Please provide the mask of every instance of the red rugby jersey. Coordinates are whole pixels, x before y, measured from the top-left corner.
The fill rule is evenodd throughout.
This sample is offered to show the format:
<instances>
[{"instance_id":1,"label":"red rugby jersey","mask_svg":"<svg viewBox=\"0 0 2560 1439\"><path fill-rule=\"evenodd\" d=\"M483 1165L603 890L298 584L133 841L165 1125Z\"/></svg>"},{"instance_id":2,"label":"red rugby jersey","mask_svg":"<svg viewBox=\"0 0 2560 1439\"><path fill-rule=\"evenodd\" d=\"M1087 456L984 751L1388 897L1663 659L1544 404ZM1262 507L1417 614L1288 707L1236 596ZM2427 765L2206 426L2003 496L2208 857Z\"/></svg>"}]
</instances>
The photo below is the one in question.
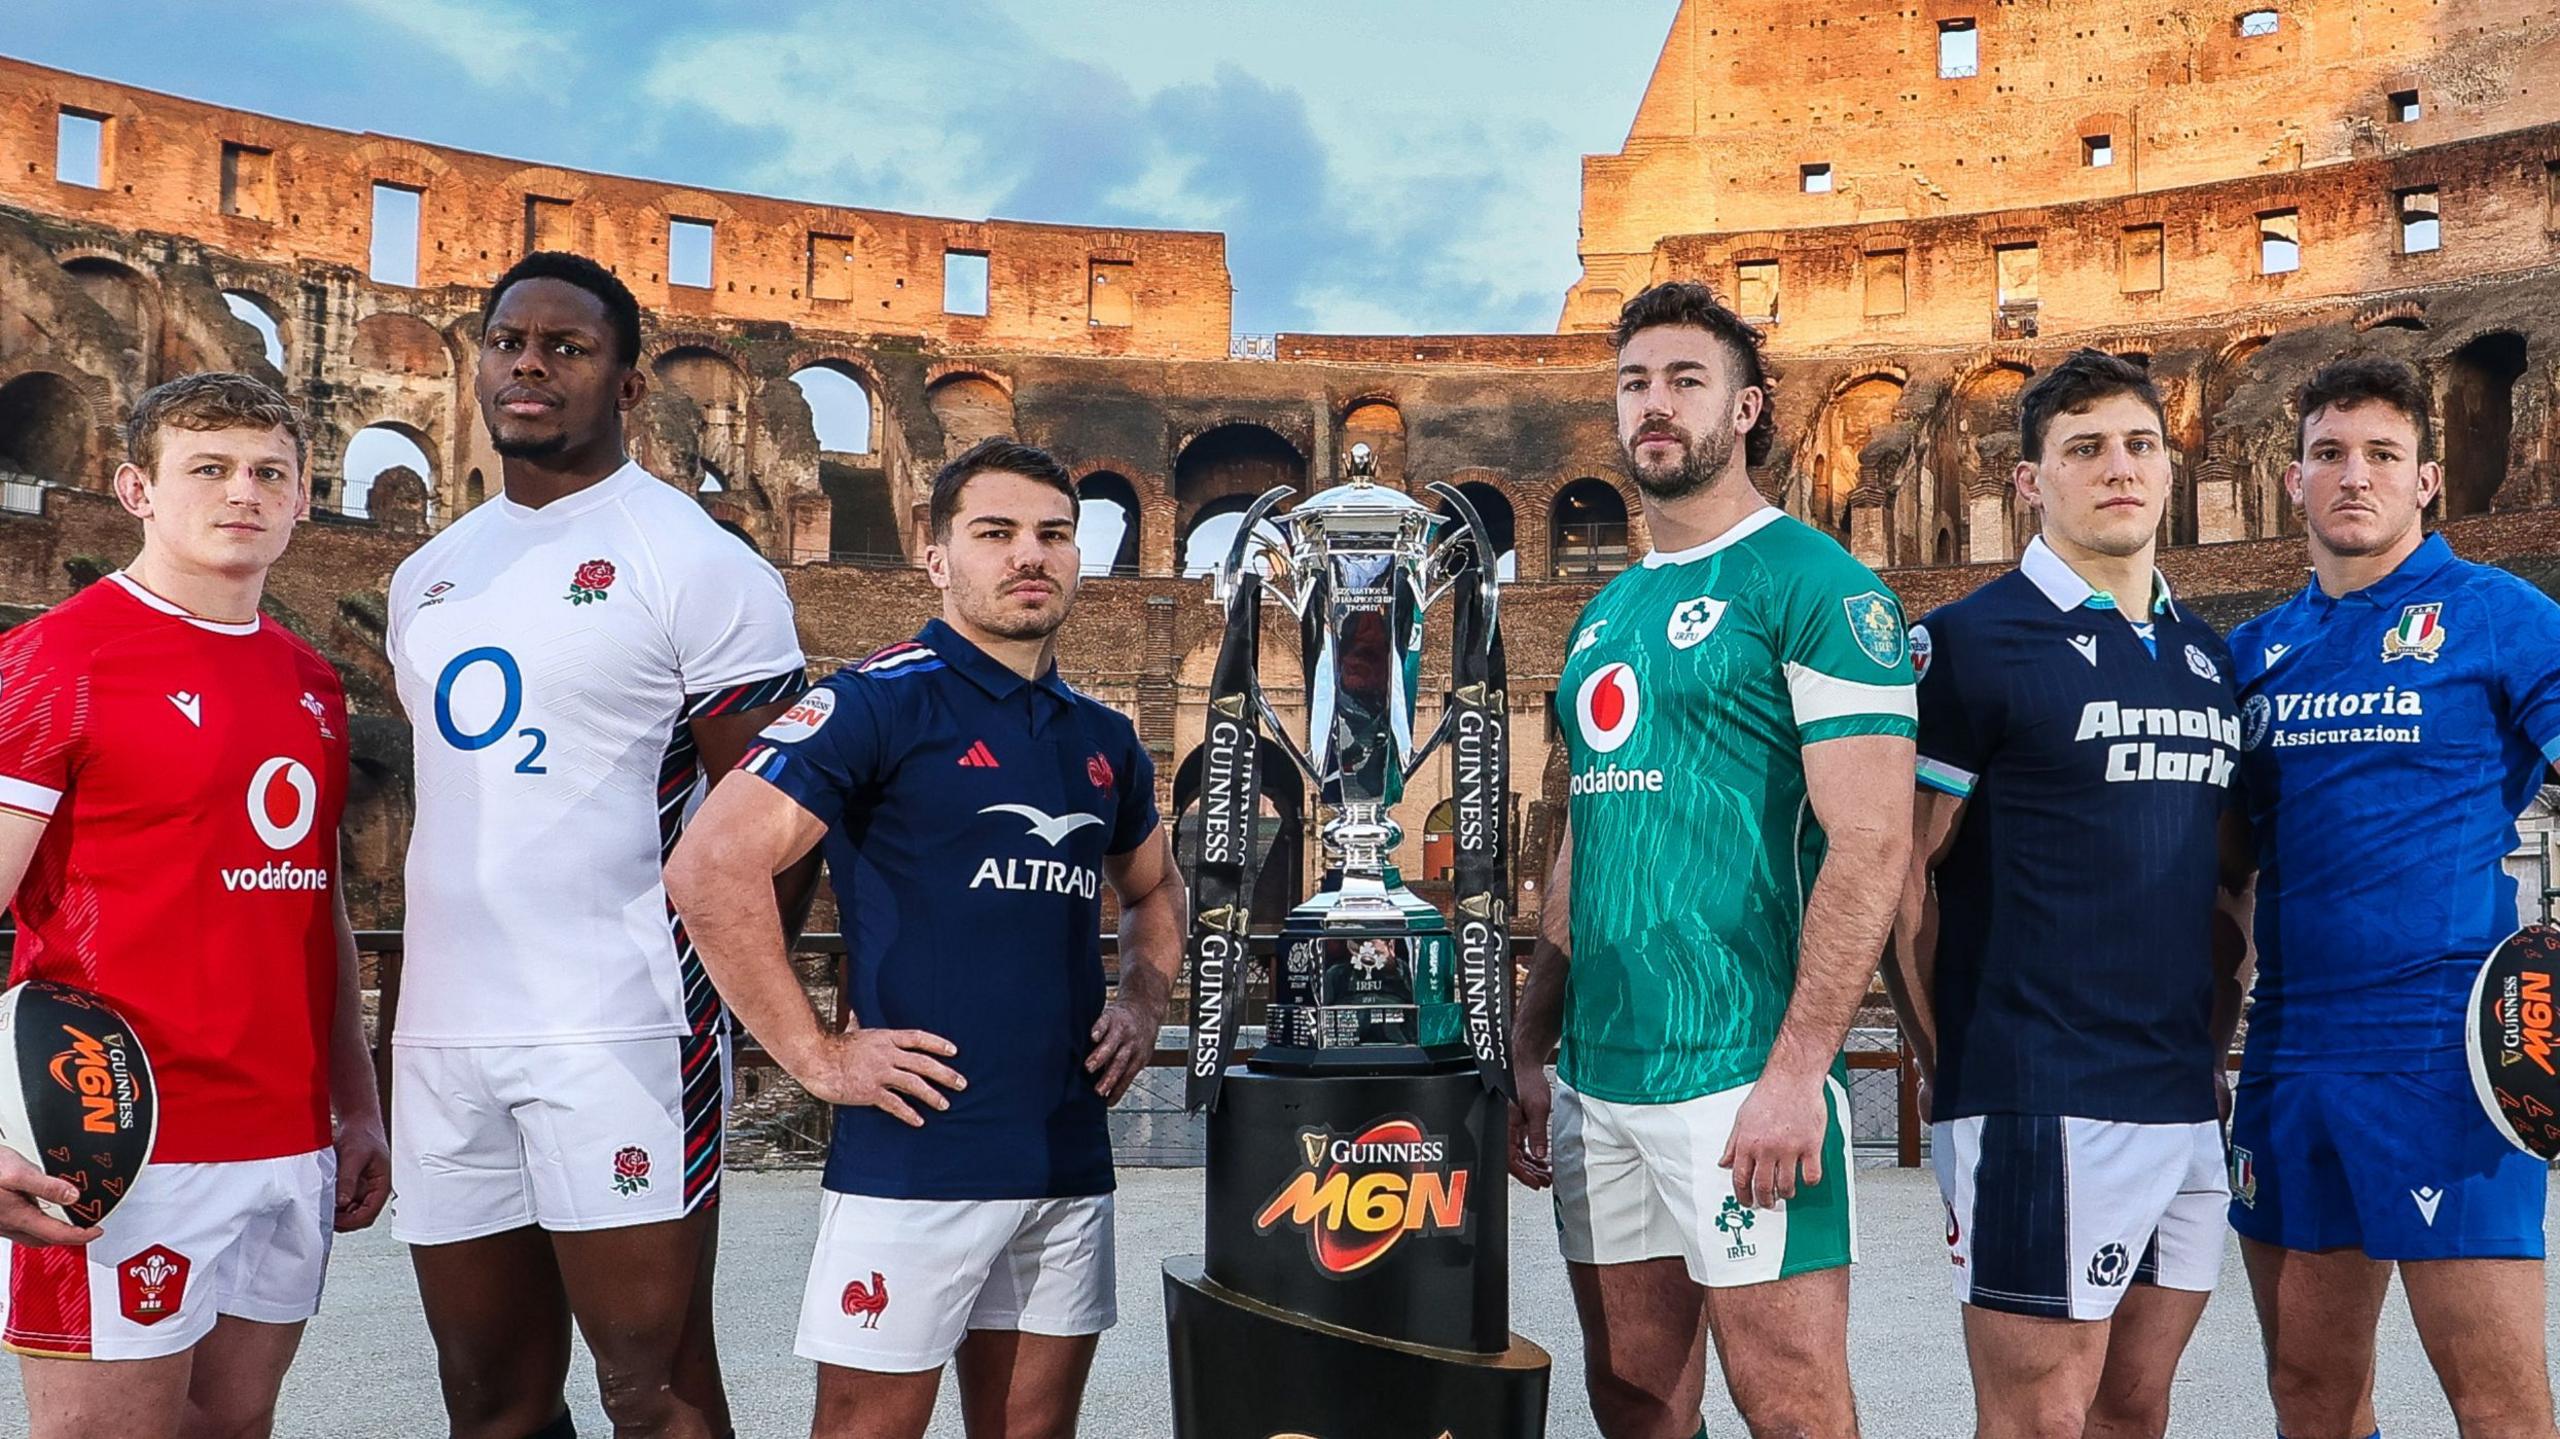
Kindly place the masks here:
<instances>
[{"instance_id":1,"label":"red rugby jersey","mask_svg":"<svg viewBox=\"0 0 2560 1439\"><path fill-rule=\"evenodd\" d=\"M330 1143L327 1061L337 988L333 904L348 756L346 704L335 671L316 651L269 618L233 625L195 618L118 573L0 638L0 808L49 821L13 903L19 926L10 980L49 979L94 992L112 1002L136 1028L154 1068L162 1109L154 1159L163 1162L239 1161L306 1152Z\"/></svg>"}]
</instances>

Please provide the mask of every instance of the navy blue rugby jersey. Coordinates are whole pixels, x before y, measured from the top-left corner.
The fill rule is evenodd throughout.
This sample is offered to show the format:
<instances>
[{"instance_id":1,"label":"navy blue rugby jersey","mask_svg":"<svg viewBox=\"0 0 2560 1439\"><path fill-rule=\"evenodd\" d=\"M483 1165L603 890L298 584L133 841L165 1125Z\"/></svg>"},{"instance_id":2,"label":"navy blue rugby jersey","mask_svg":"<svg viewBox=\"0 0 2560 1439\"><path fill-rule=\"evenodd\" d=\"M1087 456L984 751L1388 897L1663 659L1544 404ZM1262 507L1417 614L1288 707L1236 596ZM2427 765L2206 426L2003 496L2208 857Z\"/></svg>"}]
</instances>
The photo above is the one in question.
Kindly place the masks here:
<instances>
[{"instance_id":1,"label":"navy blue rugby jersey","mask_svg":"<svg viewBox=\"0 0 2560 1439\"><path fill-rule=\"evenodd\" d=\"M966 1086L915 1129L873 1107L837 1108L823 1185L836 1192L902 1199L1024 1199L1102 1194L1113 1188L1105 1106L1083 1066L1106 994L1099 939L1103 858L1135 850L1157 827L1153 766L1128 719L1048 673L1028 681L935 619L917 637L834 674L761 735L739 766L773 784L828 826L824 850L846 937L845 992L861 1026L928 1030L953 1041Z\"/></svg>"},{"instance_id":2,"label":"navy blue rugby jersey","mask_svg":"<svg viewBox=\"0 0 2560 1439\"><path fill-rule=\"evenodd\" d=\"M2156 575L2153 620L2139 624L2036 539L2015 571L1928 615L1912 634L1919 681L1919 782L1967 800L1953 844L1936 874L1939 920L1933 1000L1940 1028L1934 1118L2023 1113L2160 1124L2210 1121L2217 1115L2210 1022L2218 824L2237 780L2241 730L2229 654L2210 626L2183 613Z\"/></svg>"},{"instance_id":3,"label":"navy blue rugby jersey","mask_svg":"<svg viewBox=\"0 0 2560 1439\"><path fill-rule=\"evenodd\" d=\"M2458 559L2440 536L2427 538L2389 577L2333 600L2314 579L2286 603L2238 627L2231 638L2243 703L2245 788L2260 862L2256 906L2257 965L2246 1057L2250 1069L2383 1072L2463 1067L2466 996L2481 958L2518 924L2517 886L2501 862L2517 843L2515 821L2560 753L2560 606L2511 572Z\"/></svg>"}]
</instances>

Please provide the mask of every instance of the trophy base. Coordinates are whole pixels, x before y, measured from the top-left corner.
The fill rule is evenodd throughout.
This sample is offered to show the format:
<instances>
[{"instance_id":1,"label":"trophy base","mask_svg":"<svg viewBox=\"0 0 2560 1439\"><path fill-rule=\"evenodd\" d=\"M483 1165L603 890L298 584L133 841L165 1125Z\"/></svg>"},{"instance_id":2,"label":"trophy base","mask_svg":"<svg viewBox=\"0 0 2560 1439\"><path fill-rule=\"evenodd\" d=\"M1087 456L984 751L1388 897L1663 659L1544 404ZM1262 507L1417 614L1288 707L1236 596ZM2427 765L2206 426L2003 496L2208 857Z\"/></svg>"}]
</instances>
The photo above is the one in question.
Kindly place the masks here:
<instances>
[{"instance_id":1,"label":"trophy base","mask_svg":"<svg viewBox=\"0 0 2560 1439\"><path fill-rule=\"evenodd\" d=\"M1499 1353L1485 1354L1384 1340L1309 1318L1251 1298L1206 1277L1199 1256L1170 1259L1163 1268L1175 1437L1179 1439L1263 1439L1276 1435L1320 1435L1327 1439L1422 1439L1445 1435L1476 1439L1539 1439L1546 1429L1551 1363L1544 1350L1515 1334Z\"/></svg>"}]
</instances>

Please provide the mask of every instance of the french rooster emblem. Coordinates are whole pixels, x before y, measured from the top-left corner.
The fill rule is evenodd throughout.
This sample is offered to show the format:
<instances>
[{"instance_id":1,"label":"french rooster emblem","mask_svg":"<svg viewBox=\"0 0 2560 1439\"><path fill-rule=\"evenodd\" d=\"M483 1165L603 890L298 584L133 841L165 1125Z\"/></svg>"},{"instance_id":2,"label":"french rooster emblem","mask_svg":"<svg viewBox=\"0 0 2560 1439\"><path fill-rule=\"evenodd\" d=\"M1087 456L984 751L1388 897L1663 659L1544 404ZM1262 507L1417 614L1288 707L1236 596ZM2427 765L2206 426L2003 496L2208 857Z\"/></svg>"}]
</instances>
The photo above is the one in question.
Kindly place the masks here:
<instances>
[{"instance_id":1,"label":"french rooster emblem","mask_svg":"<svg viewBox=\"0 0 2560 1439\"><path fill-rule=\"evenodd\" d=\"M877 1329L879 1320L889 1303L889 1294L884 1274L873 1270L868 1287L858 1280L848 1282L842 1294L842 1311L848 1316L862 1316L864 1329Z\"/></svg>"}]
</instances>

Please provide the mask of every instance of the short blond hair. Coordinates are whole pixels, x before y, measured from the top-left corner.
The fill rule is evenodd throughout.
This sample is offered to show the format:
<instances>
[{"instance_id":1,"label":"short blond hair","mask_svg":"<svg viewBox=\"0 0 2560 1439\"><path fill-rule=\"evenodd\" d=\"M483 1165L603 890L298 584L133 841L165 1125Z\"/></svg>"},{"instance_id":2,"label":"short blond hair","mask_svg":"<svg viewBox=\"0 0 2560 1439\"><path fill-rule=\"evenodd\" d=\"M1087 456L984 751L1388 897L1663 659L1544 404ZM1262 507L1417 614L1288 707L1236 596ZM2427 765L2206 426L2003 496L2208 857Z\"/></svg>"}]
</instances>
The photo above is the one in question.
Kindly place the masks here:
<instances>
[{"instance_id":1,"label":"short blond hair","mask_svg":"<svg viewBox=\"0 0 2560 1439\"><path fill-rule=\"evenodd\" d=\"M309 442L306 422L300 411L277 390L252 376L231 372L203 372L168 381L144 393L124 428L128 459L147 474L153 472L160 457L162 429L171 428L202 432L237 428L284 428L294 440L298 474L307 474Z\"/></svg>"}]
</instances>

